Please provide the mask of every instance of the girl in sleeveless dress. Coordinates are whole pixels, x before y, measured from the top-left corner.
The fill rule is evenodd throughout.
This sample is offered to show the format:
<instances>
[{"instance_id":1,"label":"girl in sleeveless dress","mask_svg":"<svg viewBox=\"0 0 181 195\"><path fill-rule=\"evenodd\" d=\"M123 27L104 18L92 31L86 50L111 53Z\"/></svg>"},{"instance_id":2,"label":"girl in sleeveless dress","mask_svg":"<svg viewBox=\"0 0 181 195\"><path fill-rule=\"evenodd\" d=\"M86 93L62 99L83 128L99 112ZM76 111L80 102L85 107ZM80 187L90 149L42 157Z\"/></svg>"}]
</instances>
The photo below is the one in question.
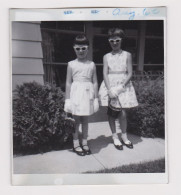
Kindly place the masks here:
<instances>
[{"instance_id":1,"label":"girl in sleeveless dress","mask_svg":"<svg viewBox=\"0 0 181 195\"><path fill-rule=\"evenodd\" d=\"M88 131L88 116L98 111L99 107L98 99L98 95L96 69L95 64L87 59L87 57L89 46L89 42L85 35L78 35L75 39L74 45L73 47L77 57L75 60L68 62L66 82L66 88L65 103L64 108L65 112L72 114L75 121L75 133L73 133L73 151L77 154L81 156L91 154L90 150L87 143ZM79 129L80 123L82 126L82 143L79 143L78 135L79 133Z\"/></svg>"},{"instance_id":2,"label":"girl in sleeveless dress","mask_svg":"<svg viewBox=\"0 0 181 195\"><path fill-rule=\"evenodd\" d=\"M109 41L112 51L103 57L103 65L104 63L103 72L104 80L101 85L99 92L100 105L104 106L108 106L108 119L110 127L112 132L112 136L114 145L117 149L122 150L123 148L123 144L129 148L133 148L133 144L128 140L126 131L127 127L126 109L129 108L138 106L138 104L134 88L130 80L132 76L132 58L130 53L121 49L121 44L124 37L124 31L118 28L113 28L115 29L110 29L108 33L109 37ZM122 138L120 142L116 130L115 122L118 118L119 121L121 130L122 130Z\"/></svg>"}]
</instances>

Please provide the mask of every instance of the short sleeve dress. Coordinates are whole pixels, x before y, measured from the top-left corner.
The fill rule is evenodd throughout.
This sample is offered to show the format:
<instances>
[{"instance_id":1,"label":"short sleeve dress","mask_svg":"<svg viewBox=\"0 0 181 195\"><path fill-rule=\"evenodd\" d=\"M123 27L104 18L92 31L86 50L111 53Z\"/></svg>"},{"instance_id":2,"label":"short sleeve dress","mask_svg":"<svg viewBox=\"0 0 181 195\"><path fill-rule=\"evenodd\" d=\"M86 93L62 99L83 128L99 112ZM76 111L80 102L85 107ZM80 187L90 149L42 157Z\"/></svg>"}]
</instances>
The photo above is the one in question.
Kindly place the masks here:
<instances>
[{"instance_id":1,"label":"short sleeve dress","mask_svg":"<svg viewBox=\"0 0 181 195\"><path fill-rule=\"evenodd\" d=\"M71 107L72 113L73 115L84 116L92 115L94 112L94 100L95 94L93 84L93 74L95 66L94 62L88 61L85 63L81 62L76 59L77 60L70 61L68 64L68 65L71 69L72 75L72 79L73 81L71 86L70 95Z\"/></svg>"},{"instance_id":2,"label":"short sleeve dress","mask_svg":"<svg viewBox=\"0 0 181 195\"><path fill-rule=\"evenodd\" d=\"M128 52L124 51L120 52L122 53L114 54L110 53L106 54L106 56L108 64L108 68L109 72L108 73L108 77L110 84L111 87L115 87L120 85L124 83L125 79L127 78L128 72L127 57L128 59ZM121 92L118 97L120 103L122 108L129 108L138 106L138 102L136 96L134 88L131 81L129 81L129 82L126 86L124 92ZM100 105L103 106L108 106L108 102L109 98L108 95L108 91L105 85L104 81L103 81L100 87L99 91L99 95Z\"/></svg>"}]
</instances>

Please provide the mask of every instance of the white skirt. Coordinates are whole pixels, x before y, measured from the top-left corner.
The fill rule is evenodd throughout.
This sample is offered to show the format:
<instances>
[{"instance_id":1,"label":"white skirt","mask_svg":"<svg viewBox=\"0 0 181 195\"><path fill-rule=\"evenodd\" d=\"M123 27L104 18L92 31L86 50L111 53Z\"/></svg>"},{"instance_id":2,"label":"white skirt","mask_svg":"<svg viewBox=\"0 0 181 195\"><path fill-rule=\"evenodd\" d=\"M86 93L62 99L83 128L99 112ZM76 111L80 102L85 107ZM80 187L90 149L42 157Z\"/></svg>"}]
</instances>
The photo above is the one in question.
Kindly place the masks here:
<instances>
[{"instance_id":1,"label":"white skirt","mask_svg":"<svg viewBox=\"0 0 181 195\"><path fill-rule=\"evenodd\" d=\"M118 97L120 103L122 108L129 108L138 106L138 102L137 100L135 91L131 81L129 81L125 88L125 91L120 93ZM121 85L123 83L127 76L126 74L109 74L108 76L110 84L111 87L115 87ZM103 81L100 87L99 92L99 97L100 105L103 106L108 106L108 99L109 101L108 91L105 85L104 81Z\"/></svg>"},{"instance_id":2,"label":"white skirt","mask_svg":"<svg viewBox=\"0 0 181 195\"><path fill-rule=\"evenodd\" d=\"M84 116L88 116L93 114L94 112L94 90L93 83L91 82L84 82L74 81L71 86L70 96L71 106L72 113L73 115Z\"/></svg>"}]
</instances>

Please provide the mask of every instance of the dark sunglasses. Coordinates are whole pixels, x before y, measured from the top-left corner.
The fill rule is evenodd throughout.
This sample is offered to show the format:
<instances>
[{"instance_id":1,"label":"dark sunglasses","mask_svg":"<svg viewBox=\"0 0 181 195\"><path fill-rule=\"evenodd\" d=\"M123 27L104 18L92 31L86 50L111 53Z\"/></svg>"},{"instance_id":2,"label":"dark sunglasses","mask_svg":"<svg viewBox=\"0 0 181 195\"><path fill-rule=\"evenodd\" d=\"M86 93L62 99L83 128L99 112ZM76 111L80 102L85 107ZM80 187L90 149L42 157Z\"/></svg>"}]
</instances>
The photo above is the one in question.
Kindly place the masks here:
<instances>
[{"instance_id":1,"label":"dark sunglasses","mask_svg":"<svg viewBox=\"0 0 181 195\"><path fill-rule=\"evenodd\" d=\"M89 46L78 47L74 46L74 49L77 51L81 51L79 50L85 51L88 47Z\"/></svg>"},{"instance_id":2,"label":"dark sunglasses","mask_svg":"<svg viewBox=\"0 0 181 195\"><path fill-rule=\"evenodd\" d=\"M122 40L120 39L109 39L109 42L112 43L118 43Z\"/></svg>"}]
</instances>

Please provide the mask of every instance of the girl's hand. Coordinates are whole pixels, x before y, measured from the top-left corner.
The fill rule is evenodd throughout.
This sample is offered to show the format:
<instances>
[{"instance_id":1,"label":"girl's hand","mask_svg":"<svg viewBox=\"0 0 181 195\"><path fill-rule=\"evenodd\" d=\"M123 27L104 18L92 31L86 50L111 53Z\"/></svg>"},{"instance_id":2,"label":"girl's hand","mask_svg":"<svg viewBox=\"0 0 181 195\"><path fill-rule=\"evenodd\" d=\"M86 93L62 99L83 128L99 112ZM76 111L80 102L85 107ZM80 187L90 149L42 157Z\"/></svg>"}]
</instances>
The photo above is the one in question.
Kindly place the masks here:
<instances>
[{"instance_id":1,"label":"girl's hand","mask_svg":"<svg viewBox=\"0 0 181 195\"><path fill-rule=\"evenodd\" d=\"M117 95L118 95L123 92L125 91L125 85L124 84L113 88L115 91Z\"/></svg>"},{"instance_id":2,"label":"girl's hand","mask_svg":"<svg viewBox=\"0 0 181 195\"><path fill-rule=\"evenodd\" d=\"M99 105L98 98L95 98L94 101L93 105L94 103L94 113L98 111L99 109Z\"/></svg>"},{"instance_id":3,"label":"girl's hand","mask_svg":"<svg viewBox=\"0 0 181 195\"><path fill-rule=\"evenodd\" d=\"M125 89L126 85L123 83L122 86L125 91Z\"/></svg>"},{"instance_id":4,"label":"girl's hand","mask_svg":"<svg viewBox=\"0 0 181 195\"><path fill-rule=\"evenodd\" d=\"M112 98L116 98L118 94L116 92L114 88L110 88L112 89L108 90L109 97Z\"/></svg>"},{"instance_id":5,"label":"girl's hand","mask_svg":"<svg viewBox=\"0 0 181 195\"><path fill-rule=\"evenodd\" d=\"M65 102L64 107L64 111L68 113L71 113L72 111L72 107L70 99L66 99Z\"/></svg>"}]
</instances>

